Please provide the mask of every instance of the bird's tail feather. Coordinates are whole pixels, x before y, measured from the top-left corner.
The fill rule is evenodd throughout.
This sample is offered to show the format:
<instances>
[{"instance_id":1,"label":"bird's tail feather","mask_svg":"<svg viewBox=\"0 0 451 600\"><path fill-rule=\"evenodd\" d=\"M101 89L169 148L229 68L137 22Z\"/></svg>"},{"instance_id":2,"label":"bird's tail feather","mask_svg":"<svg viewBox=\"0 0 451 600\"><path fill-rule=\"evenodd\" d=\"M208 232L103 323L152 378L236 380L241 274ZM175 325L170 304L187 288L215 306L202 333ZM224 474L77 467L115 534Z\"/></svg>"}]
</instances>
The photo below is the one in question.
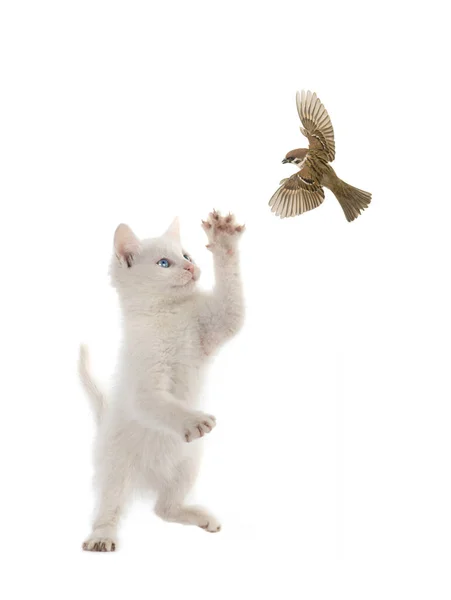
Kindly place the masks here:
<instances>
[{"instance_id":1,"label":"bird's tail feather","mask_svg":"<svg viewBox=\"0 0 451 600\"><path fill-rule=\"evenodd\" d=\"M367 208L371 201L371 193L359 189L352 186L341 180L338 181L332 190L339 202L345 214L346 218L349 222L357 218L363 210Z\"/></svg>"},{"instance_id":2,"label":"bird's tail feather","mask_svg":"<svg viewBox=\"0 0 451 600\"><path fill-rule=\"evenodd\" d=\"M89 354L88 349L85 345L81 345L79 350L78 371L81 383L90 401L97 423L99 424L106 407L106 399L104 394L100 390L98 386L92 377L89 364Z\"/></svg>"}]
</instances>

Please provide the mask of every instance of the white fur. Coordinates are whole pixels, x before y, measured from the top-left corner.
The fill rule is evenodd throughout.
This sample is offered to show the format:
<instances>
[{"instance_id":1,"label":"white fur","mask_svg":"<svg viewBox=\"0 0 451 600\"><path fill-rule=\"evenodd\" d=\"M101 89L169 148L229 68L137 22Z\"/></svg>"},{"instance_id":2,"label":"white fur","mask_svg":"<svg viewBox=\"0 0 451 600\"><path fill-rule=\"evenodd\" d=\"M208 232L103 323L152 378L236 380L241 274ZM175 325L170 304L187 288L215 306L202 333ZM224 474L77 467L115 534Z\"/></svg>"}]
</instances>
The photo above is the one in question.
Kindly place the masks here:
<instances>
[{"instance_id":1,"label":"white fur","mask_svg":"<svg viewBox=\"0 0 451 600\"><path fill-rule=\"evenodd\" d=\"M95 485L98 497L98 505L92 533L82 546L87 550L108 551L115 549L117 542L117 526L125 505L134 490L153 490L156 494L155 513L165 520L199 526L211 532L219 531L220 525L214 516L201 507L185 505L184 501L196 478L201 444L198 439L211 431L216 425L215 417L198 410L198 400L203 371L209 355L241 328L244 314L237 243L243 228L236 225L233 216L223 217L214 211L203 224L214 259L216 284L210 293L200 292L195 286L201 272L198 267L182 257L186 253L181 244L177 220L161 238L139 241L128 226L120 225L115 232L115 253L111 266L111 282L118 292L123 320L123 337L114 390L107 402L89 375L87 348L81 347L79 367L81 380L93 406L99 425L95 451ZM173 263L166 269L156 265L163 257Z\"/></svg>"}]
</instances>

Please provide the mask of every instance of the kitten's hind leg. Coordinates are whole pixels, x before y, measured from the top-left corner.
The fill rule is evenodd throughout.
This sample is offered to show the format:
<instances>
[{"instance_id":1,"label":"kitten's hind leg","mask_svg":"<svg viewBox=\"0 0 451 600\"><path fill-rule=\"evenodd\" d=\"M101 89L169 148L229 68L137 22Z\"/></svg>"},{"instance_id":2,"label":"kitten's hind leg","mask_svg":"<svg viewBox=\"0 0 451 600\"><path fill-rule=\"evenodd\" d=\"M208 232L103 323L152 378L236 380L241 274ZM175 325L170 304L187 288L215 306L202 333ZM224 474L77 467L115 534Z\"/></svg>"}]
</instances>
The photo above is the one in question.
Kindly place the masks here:
<instances>
[{"instance_id":1,"label":"kitten's hind leg","mask_svg":"<svg viewBox=\"0 0 451 600\"><path fill-rule=\"evenodd\" d=\"M155 508L155 513L164 520L188 525L195 525L209 532L219 532L221 528L219 521L206 509L202 507L193 505L185 505L184 502L186 496L193 484L197 473L197 465L191 461L186 461L180 467L177 477L170 482L165 484L159 492Z\"/></svg>"},{"instance_id":2,"label":"kitten's hind leg","mask_svg":"<svg viewBox=\"0 0 451 600\"><path fill-rule=\"evenodd\" d=\"M127 479L125 470L122 469L120 465L114 465L109 471L108 476L104 476L99 487L99 502L96 517L93 524L92 532L83 544L83 550L98 552L108 552L116 550L117 542L117 527L127 499L129 490L129 483Z\"/></svg>"}]
</instances>

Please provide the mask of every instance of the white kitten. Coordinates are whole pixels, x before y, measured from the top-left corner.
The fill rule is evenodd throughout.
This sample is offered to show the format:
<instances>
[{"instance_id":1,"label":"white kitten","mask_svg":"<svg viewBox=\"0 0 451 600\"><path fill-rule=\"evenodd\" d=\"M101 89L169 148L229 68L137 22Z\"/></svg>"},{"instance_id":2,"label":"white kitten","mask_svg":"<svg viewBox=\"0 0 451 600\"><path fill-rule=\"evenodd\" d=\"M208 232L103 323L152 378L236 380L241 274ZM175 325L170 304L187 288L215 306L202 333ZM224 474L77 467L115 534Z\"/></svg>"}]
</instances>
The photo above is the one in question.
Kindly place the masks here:
<instances>
[{"instance_id":1,"label":"white kitten","mask_svg":"<svg viewBox=\"0 0 451 600\"><path fill-rule=\"evenodd\" d=\"M216 425L214 417L196 409L203 368L209 355L241 328L244 313L237 244L244 227L236 225L234 216L223 217L214 211L203 225L209 240L208 248L213 252L216 283L211 293L204 293L195 288L201 271L182 247L177 219L161 238L140 241L127 225L118 225L114 239L115 253L111 266L111 280L118 293L123 319L123 339L117 373L117 383L110 398L106 401L89 374L87 348L81 347L79 369L82 383L91 400L99 426L95 454L95 484L98 496L98 506L92 532L83 545L84 550L111 551L116 549L118 520L133 490L142 489L156 491L155 513L165 520L198 526L210 532L220 531L220 524L214 516L201 507L184 505L184 500L195 480L198 469L200 444L197 439L210 432Z\"/></svg>"}]
</instances>

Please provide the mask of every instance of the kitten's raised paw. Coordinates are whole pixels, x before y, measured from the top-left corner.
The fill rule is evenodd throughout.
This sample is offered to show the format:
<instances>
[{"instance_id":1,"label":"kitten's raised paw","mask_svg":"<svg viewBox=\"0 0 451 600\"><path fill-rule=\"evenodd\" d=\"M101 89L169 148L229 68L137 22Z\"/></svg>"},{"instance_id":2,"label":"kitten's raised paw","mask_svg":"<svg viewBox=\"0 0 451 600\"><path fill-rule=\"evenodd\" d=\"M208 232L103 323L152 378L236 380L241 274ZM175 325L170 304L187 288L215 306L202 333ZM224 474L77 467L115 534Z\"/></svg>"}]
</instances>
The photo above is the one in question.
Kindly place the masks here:
<instances>
[{"instance_id":1,"label":"kitten's raised paw","mask_svg":"<svg viewBox=\"0 0 451 600\"><path fill-rule=\"evenodd\" d=\"M205 524L200 524L199 527L210 533L216 533L220 531L221 530L221 526L219 522L213 517L210 517Z\"/></svg>"},{"instance_id":2,"label":"kitten's raised paw","mask_svg":"<svg viewBox=\"0 0 451 600\"><path fill-rule=\"evenodd\" d=\"M203 413L198 413L193 416L191 416L185 421L184 428L184 435L186 442L191 442L196 439L202 437L213 429L216 425L216 420L214 416Z\"/></svg>"},{"instance_id":3,"label":"kitten's raised paw","mask_svg":"<svg viewBox=\"0 0 451 600\"><path fill-rule=\"evenodd\" d=\"M116 543L113 539L104 537L91 536L84 542L82 547L84 551L101 552L114 552L116 549Z\"/></svg>"},{"instance_id":4,"label":"kitten's raised paw","mask_svg":"<svg viewBox=\"0 0 451 600\"><path fill-rule=\"evenodd\" d=\"M213 251L216 248L221 247L227 249L229 254L233 254L233 248L239 238L244 230L244 225L238 225L233 214L230 213L226 216L222 216L217 210L212 211L206 221L202 221L202 225L207 235L209 243L206 247Z\"/></svg>"},{"instance_id":5,"label":"kitten's raised paw","mask_svg":"<svg viewBox=\"0 0 451 600\"><path fill-rule=\"evenodd\" d=\"M215 533L221 531L221 525L217 518L206 509L200 506L194 505L193 506L189 506L182 509L182 513L187 522L191 524L196 525L202 529L210 533Z\"/></svg>"}]
</instances>

